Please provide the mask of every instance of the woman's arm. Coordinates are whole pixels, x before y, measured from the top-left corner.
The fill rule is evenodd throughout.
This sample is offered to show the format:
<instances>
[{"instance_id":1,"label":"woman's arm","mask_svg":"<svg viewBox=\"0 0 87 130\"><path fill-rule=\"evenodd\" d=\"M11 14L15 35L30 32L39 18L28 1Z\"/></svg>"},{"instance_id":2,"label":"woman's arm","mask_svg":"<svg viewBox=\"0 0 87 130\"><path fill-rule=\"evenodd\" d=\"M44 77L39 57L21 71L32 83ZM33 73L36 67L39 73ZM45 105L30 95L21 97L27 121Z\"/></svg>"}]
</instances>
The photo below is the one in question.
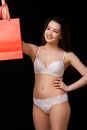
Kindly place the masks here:
<instances>
[{"instance_id":1,"label":"woman's arm","mask_svg":"<svg viewBox=\"0 0 87 130\"><path fill-rule=\"evenodd\" d=\"M64 90L65 91L71 91L79 88L86 85L87 83L87 68L80 60L73 52L71 52L67 54L65 60L67 60L71 66L72 65L81 75L81 78L80 79L73 83L68 86L61 80L58 79L58 80L54 82L57 82L57 85L54 87L59 88L60 88Z\"/></svg>"},{"instance_id":2,"label":"woman's arm","mask_svg":"<svg viewBox=\"0 0 87 130\"><path fill-rule=\"evenodd\" d=\"M30 56L33 61L35 60L33 59L35 59L38 46L35 45L30 43L25 43L27 42L22 41L23 47L23 51L26 55Z\"/></svg>"},{"instance_id":3,"label":"woman's arm","mask_svg":"<svg viewBox=\"0 0 87 130\"><path fill-rule=\"evenodd\" d=\"M87 68L75 54L71 52L68 57L69 57L70 63L81 75L82 76L79 80L72 84L68 86L68 91L74 90L81 87L86 85L87 83Z\"/></svg>"}]
</instances>

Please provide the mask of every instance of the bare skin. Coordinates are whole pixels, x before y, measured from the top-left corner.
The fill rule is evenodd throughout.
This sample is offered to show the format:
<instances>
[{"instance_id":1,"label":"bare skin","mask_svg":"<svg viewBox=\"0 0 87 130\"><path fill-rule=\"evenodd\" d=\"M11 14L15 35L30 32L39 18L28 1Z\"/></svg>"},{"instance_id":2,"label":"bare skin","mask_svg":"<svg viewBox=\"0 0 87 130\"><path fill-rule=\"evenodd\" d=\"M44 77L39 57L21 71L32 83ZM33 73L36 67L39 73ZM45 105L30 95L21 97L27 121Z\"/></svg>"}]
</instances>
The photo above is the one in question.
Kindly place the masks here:
<instances>
[{"instance_id":1,"label":"bare skin","mask_svg":"<svg viewBox=\"0 0 87 130\"><path fill-rule=\"evenodd\" d=\"M70 116L70 107L68 102L63 102L63 103L56 105L54 105L51 109L49 114L44 113L40 108L34 105L33 108L33 116L35 128L37 130L45 130L43 129L48 130L67 130L67 128Z\"/></svg>"},{"instance_id":2,"label":"bare skin","mask_svg":"<svg viewBox=\"0 0 87 130\"><path fill-rule=\"evenodd\" d=\"M1 0L2 5L0 7L0 12L1 16L0 14L1 18L1 19L5 20L6 19L10 20L10 15L8 6L6 2L4 1L6 0Z\"/></svg>"},{"instance_id":3,"label":"bare skin","mask_svg":"<svg viewBox=\"0 0 87 130\"><path fill-rule=\"evenodd\" d=\"M62 94L79 88L87 84L87 68L79 59L73 52L66 52L66 54L64 60L64 66L65 70L69 65L71 65L82 75L81 79L80 79L74 83L68 86L64 83L61 77L59 77L47 74L35 74L35 83L34 87L33 96L40 99L45 99L51 97L57 96ZM71 111L70 106L68 101L61 103L53 106L48 114L42 111L38 106L34 105L33 106L33 118L35 129L36 130L67 130L70 116ZM52 20L49 24L49 25L45 32L45 38L47 42L44 46L41 46L40 58L42 62L45 66L47 68L52 61L59 60L62 58L63 54L64 51L57 46L58 42L62 37L61 32L61 25L53 21ZM33 64L37 53L38 46L31 44L23 42L23 52L31 57Z\"/></svg>"}]
</instances>

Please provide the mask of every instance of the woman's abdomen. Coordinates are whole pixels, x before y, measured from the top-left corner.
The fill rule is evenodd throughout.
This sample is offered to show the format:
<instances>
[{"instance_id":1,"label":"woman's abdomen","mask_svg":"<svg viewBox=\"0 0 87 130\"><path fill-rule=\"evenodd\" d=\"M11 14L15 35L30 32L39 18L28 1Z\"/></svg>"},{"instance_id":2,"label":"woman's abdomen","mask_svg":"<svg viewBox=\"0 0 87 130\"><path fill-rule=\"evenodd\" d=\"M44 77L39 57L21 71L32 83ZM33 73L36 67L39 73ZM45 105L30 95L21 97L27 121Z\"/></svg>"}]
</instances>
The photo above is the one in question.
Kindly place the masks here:
<instances>
[{"instance_id":1,"label":"woman's abdomen","mask_svg":"<svg viewBox=\"0 0 87 130\"><path fill-rule=\"evenodd\" d=\"M56 77L51 75L43 74L37 74L35 77L35 84L33 94L34 97L39 98L47 98L55 96L57 96L64 93L65 92L61 89L57 89L54 85L54 82Z\"/></svg>"}]
</instances>

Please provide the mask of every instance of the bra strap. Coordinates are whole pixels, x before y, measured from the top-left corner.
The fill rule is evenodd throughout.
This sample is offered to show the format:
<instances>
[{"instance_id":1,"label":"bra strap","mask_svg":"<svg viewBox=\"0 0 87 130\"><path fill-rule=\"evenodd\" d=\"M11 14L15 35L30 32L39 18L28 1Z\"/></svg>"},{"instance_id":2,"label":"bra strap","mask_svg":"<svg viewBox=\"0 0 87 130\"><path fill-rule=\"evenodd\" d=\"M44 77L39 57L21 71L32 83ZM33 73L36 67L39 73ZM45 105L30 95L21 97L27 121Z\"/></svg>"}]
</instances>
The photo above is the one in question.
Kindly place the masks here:
<instances>
[{"instance_id":1,"label":"bra strap","mask_svg":"<svg viewBox=\"0 0 87 130\"><path fill-rule=\"evenodd\" d=\"M64 61L65 56L66 52L64 51L62 60Z\"/></svg>"},{"instance_id":2,"label":"bra strap","mask_svg":"<svg viewBox=\"0 0 87 130\"><path fill-rule=\"evenodd\" d=\"M40 47L38 47L37 50L36 57L37 57L39 53Z\"/></svg>"}]
</instances>

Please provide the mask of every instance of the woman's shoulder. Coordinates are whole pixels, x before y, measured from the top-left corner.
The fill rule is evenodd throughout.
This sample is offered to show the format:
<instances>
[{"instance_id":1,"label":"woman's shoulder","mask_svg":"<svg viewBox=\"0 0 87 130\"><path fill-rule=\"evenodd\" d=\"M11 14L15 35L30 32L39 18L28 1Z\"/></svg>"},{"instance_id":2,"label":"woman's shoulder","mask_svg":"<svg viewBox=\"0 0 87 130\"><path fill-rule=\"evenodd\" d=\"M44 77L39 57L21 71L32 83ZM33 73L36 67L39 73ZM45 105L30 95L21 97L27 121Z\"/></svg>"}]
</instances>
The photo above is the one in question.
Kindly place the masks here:
<instances>
[{"instance_id":1,"label":"woman's shoulder","mask_svg":"<svg viewBox=\"0 0 87 130\"><path fill-rule=\"evenodd\" d=\"M72 60L72 58L76 57L75 53L71 51L66 52L68 51L64 51L64 56L66 61L68 61L68 62Z\"/></svg>"},{"instance_id":2,"label":"woman's shoulder","mask_svg":"<svg viewBox=\"0 0 87 130\"><path fill-rule=\"evenodd\" d=\"M75 55L75 53L71 51L66 52L68 51L64 51L64 52L66 56L66 57L70 57Z\"/></svg>"},{"instance_id":3,"label":"woman's shoulder","mask_svg":"<svg viewBox=\"0 0 87 130\"><path fill-rule=\"evenodd\" d=\"M70 51L71 52L65 52L65 60L71 63L72 62L74 62L78 60L79 58L78 57L74 52Z\"/></svg>"}]
</instances>

